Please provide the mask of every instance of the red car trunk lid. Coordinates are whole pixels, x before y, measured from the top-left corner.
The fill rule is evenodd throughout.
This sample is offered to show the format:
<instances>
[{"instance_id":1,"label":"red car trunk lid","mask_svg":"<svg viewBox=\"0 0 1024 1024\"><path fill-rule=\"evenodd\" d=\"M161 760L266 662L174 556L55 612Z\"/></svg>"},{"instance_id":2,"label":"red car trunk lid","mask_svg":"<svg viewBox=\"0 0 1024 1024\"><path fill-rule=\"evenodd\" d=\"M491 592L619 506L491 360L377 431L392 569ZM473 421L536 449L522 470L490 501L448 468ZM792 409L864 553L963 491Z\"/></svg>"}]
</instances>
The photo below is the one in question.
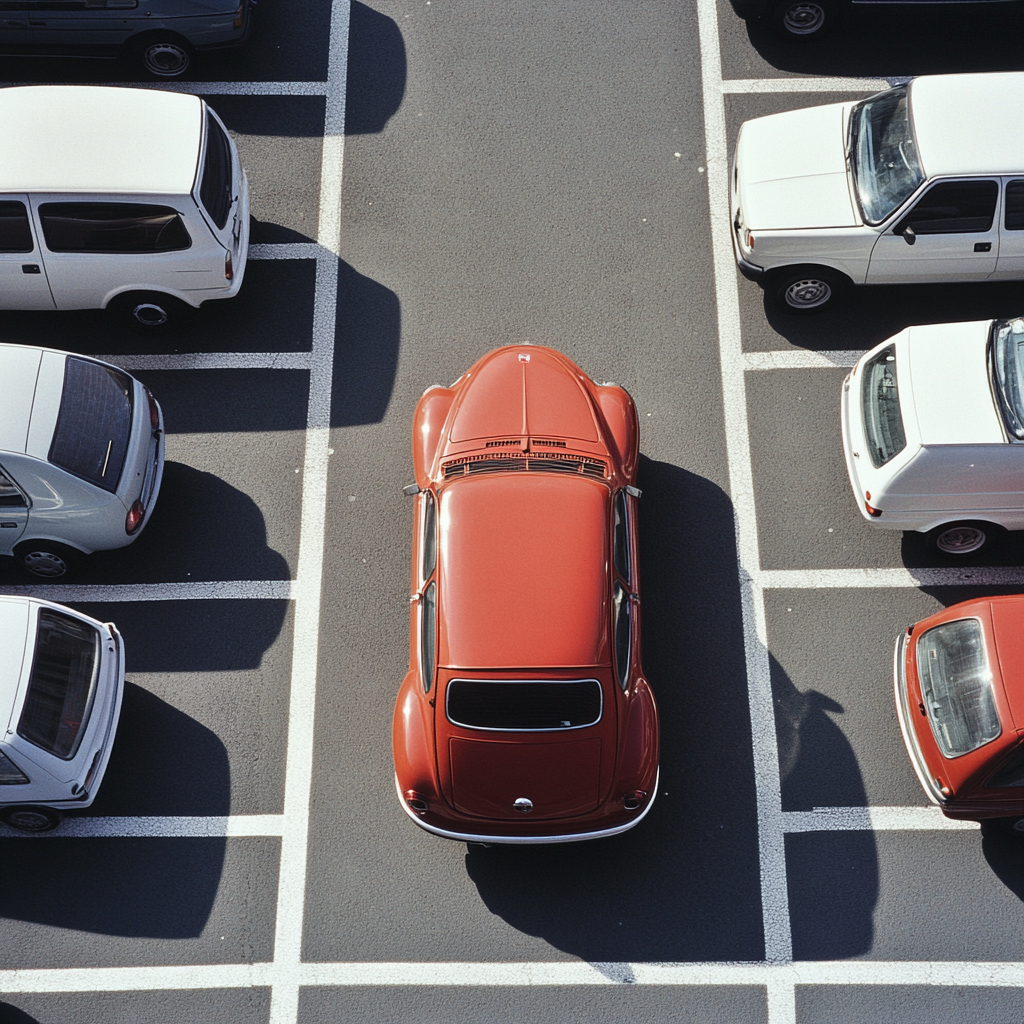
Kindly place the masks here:
<instances>
[{"instance_id":1,"label":"red car trunk lid","mask_svg":"<svg viewBox=\"0 0 1024 1024\"><path fill-rule=\"evenodd\" d=\"M495 819L542 819L586 814L597 808L600 798L601 738L539 742L450 739L450 749L453 793L456 809L463 813ZM533 808L528 814L514 809L513 804L522 797L532 802Z\"/></svg>"}]
</instances>

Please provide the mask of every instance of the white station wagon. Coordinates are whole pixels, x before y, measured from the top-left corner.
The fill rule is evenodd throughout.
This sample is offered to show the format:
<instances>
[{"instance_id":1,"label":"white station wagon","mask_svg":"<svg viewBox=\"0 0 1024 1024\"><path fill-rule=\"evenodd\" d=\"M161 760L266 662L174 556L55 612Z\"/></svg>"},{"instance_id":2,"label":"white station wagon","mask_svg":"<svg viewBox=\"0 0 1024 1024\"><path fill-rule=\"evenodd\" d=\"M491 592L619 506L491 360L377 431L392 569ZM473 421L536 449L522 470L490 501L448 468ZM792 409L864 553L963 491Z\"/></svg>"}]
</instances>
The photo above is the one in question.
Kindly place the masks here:
<instances>
[{"instance_id":1,"label":"white station wagon","mask_svg":"<svg viewBox=\"0 0 1024 1024\"><path fill-rule=\"evenodd\" d=\"M78 555L123 547L135 541L148 521L159 492L164 467L165 447L162 410L147 388L126 373L98 360L42 348L2 344L0 348L0 378L3 382L3 398L0 402L0 555L14 555L21 567L33 575L53 578L63 576Z\"/></svg>"},{"instance_id":2,"label":"white station wagon","mask_svg":"<svg viewBox=\"0 0 1024 1024\"><path fill-rule=\"evenodd\" d=\"M92 804L107 767L122 705L125 670L124 646L113 623L102 623L62 605L26 597L0 596L0 721L4 726L0 741L0 819L17 830L43 832L59 824L64 810L84 809Z\"/></svg>"},{"instance_id":3,"label":"white station wagon","mask_svg":"<svg viewBox=\"0 0 1024 1024\"><path fill-rule=\"evenodd\" d=\"M154 90L82 86L30 86L0 89L0 309L35 310L109 308L122 313L138 328L154 331L170 325L186 308L236 295L243 281L249 238L249 197L247 180L233 142L219 118L200 97Z\"/></svg>"},{"instance_id":4,"label":"white station wagon","mask_svg":"<svg viewBox=\"0 0 1024 1024\"><path fill-rule=\"evenodd\" d=\"M911 327L864 354L844 381L841 394L841 420L846 465L857 504L864 518L877 527L926 533L932 546L949 556L978 554L1000 539L1006 530L1024 530L1024 319Z\"/></svg>"},{"instance_id":5,"label":"white station wagon","mask_svg":"<svg viewBox=\"0 0 1024 1024\"><path fill-rule=\"evenodd\" d=\"M850 285L1024 280L1024 73L990 73L922 77L864 100L796 110L747 121L741 126L732 169L731 207L735 251L740 270L747 278L762 282L780 307L796 313L823 309Z\"/></svg>"}]
</instances>

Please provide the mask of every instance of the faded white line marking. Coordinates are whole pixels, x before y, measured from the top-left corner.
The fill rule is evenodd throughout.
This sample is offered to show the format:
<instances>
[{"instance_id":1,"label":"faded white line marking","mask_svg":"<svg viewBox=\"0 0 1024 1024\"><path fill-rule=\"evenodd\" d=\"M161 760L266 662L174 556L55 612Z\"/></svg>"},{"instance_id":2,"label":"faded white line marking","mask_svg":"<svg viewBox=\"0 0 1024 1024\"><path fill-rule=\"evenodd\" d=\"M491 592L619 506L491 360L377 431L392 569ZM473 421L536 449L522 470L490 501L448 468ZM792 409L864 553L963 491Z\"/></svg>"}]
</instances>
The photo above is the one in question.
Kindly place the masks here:
<instances>
[{"instance_id":1,"label":"faded white line marking","mask_svg":"<svg viewBox=\"0 0 1024 1024\"><path fill-rule=\"evenodd\" d=\"M852 831L861 830L884 831L978 831L978 823L949 819L936 807L890 807L819 807L812 811L784 812L784 826L787 833L826 831Z\"/></svg>"},{"instance_id":2,"label":"faded white line marking","mask_svg":"<svg viewBox=\"0 0 1024 1024\"><path fill-rule=\"evenodd\" d=\"M869 94L889 89L889 82L884 79L835 78L822 77L820 78L783 78L726 80L721 82L721 93L726 94L748 94L757 93L766 94L843 92Z\"/></svg>"},{"instance_id":3,"label":"faded white line marking","mask_svg":"<svg viewBox=\"0 0 1024 1024\"><path fill-rule=\"evenodd\" d=\"M234 353L216 353L154 354L136 355L101 355L96 358L130 371L242 369L309 369L312 356L310 352L262 352Z\"/></svg>"},{"instance_id":4,"label":"faded white line marking","mask_svg":"<svg viewBox=\"0 0 1024 1024\"><path fill-rule=\"evenodd\" d=\"M172 817L143 816L123 817L88 817L66 818L55 831L40 834L24 833L0 824L0 837L33 839L68 838L236 838L269 836L278 837L283 834L284 820L282 815L236 815L232 816Z\"/></svg>"},{"instance_id":5,"label":"faded white line marking","mask_svg":"<svg viewBox=\"0 0 1024 1024\"><path fill-rule=\"evenodd\" d=\"M295 581L227 581L143 584L97 585L83 584L48 584L0 587L0 594L31 596L62 603L101 602L174 601L183 600L291 600L298 585Z\"/></svg>"},{"instance_id":6,"label":"faded white line marking","mask_svg":"<svg viewBox=\"0 0 1024 1024\"><path fill-rule=\"evenodd\" d=\"M1024 586L1024 567L977 567L949 567L942 568L813 569L807 570L762 570L758 575L758 584L765 589L838 589L861 588L910 588L952 586Z\"/></svg>"},{"instance_id":7,"label":"faded white line marking","mask_svg":"<svg viewBox=\"0 0 1024 1024\"><path fill-rule=\"evenodd\" d=\"M248 251L248 258L253 259L316 259L324 253L323 247L316 243L285 243L277 244L265 243L251 244Z\"/></svg>"},{"instance_id":8,"label":"faded white line marking","mask_svg":"<svg viewBox=\"0 0 1024 1024\"><path fill-rule=\"evenodd\" d=\"M863 354L865 350L831 350L817 351L795 350L760 352L745 352L743 356L744 368L749 371L833 368L852 367Z\"/></svg>"}]
</instances>

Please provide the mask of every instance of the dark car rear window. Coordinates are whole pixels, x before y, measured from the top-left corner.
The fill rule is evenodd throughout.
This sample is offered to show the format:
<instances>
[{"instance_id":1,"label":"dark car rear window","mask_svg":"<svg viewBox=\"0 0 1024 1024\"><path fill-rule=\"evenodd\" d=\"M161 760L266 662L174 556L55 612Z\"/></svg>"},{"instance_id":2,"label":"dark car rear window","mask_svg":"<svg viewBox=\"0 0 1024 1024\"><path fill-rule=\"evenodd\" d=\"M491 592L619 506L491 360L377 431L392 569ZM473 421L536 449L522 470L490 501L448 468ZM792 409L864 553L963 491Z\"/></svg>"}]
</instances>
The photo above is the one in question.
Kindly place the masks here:
<instances>
[{"instance_id":1,"label":"dark car rear window","mask_svg":"<svg viewBox=\"0 0 1024 1024\"><path fill-rule=\"evenodd\" d=\"M207 136L206 153L202 179L200 187L200 197L203 205L218 228L223 229L226 225L233 197L232 189L233 179L230 146L228 138L215 119L208 112L206 116Z\"/></svg>"},{"instance_id":2,"label":"dark car rear window","mask_svg":"<svg viewBox=\"0 0 1024 1024\"><path fill-rule=\"evenodd\" d=\"M18 735L63 760L71 760L77 751L90 711L99 661L99 633L94 627L55 610L44 608L39 613L35 653L26 698L18 726Z\"/></svg>"},{"instance_id":3,"label":"dark car rear window","mask_svg":"<svg viewBox=\"0 0 1024 1024\"><path fill-rule=\"evenodd\" d=\"M65 366L64 388L55 431L48 458L51 463L112 492L116 490L123 466L130 438L133 400L133 381L127 375L113 368L74 357L68 357Z\"/></svg>"},{"instance_id":4,"label":"dark car rear window","mask_svg":"<svg viewBox=\"0 0 1024 1024\"><path fill-rule=\"evenodd\" d=\"M183 250L191 247L191 239L179 213L171 207L151 204L101 202L80 202L76 203L44 203L39 206L40 221L47 247L54 253L87 253L140 254Z\"/></svg>"},{"instance_id":5,"label":"dark car rear window","mask_svg":"<svg viewBox=\"0 0 1024 1024\"><path fill-rule=\"evenodd\" d=\"M597 680L568 681L489 681L456 679L447 687L446 702L447 717L455 724L476 729L519 731L541 731L579 728L596 723L601 717L603 693Z\"/></svg>"}]
</instances>

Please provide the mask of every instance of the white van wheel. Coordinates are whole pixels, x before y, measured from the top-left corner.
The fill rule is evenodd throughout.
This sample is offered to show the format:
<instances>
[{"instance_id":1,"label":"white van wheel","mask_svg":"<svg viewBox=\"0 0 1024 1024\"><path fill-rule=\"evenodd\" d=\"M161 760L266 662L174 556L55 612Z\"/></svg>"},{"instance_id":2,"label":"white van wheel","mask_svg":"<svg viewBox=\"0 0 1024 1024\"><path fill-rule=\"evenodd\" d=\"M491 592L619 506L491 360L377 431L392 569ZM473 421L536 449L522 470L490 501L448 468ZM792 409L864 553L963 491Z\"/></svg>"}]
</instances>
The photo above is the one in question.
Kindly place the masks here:
<instances>
[{"instance_id":1,"label":"white van wheel","mask_svg":"<svg viewBox=\"0 0 1024 1024\"><path fill-rule=\"evenodd\" d=\"M989 549L1000 539L1005 531L994 524L983 522L956 522L944 524L928 533L928 544L944 555L956 557L964 557L977 554Z\"/></svg>"},{"instance_id":2,"label":"white van wheel","mask_svg":"<svg viewBox=\"0 0 1024 1024\"><path fill-rule=\"evenodd\" d=\"M773 273L767 284L777 307L789 313L802 314L816 313L832 305L846 288L849 280L839 273L823 267L805 266L785 269Z\"/></svg>"},{"instance_id":3,"label":"white van wheel","mask_svg":"<svg viewBox=\"0 0 1024 1024\"><path fill-rule=\"evenodd\" d=\"M183 75L191 64L191 53L183 41L170 37L147 40L138 46L138 58L146 74L161 78L174 78Z\"/></svg>"},{"instance_id":4,"label":"white van wheel","mask_svg":"<svg viewBox=\"0 0 1024 1024\"><path fill-rule=\"evenodd\" d=\"M45 542L28 542L19 546L16 550L16 558L22 569L33 576L50 579L65 577L71 570L73 563L73 556L69 549L57 544L53 544Z\"/></svg>"},{"instance_id":5,"label":"white van wheel","mask_svg":"<svg viewBox=\"0 0 1024 1024\"><path fill-rule=\"evenodd\" d=\"M784 0L774 8L773 17L776 27L788 40L806 40L822 36L832 25L836 19L836 10L830 0Z\"/></svg>"},{"instance_id":6,"label":"white van wheel","mask_svg":"<svg viewBox=\"0 0 1024 1024\"><path fill-rule=\"evenodd\" d=\"M24 832L37 833L51 831L59 825L63 818L61 813L51 808L36 806L25 805L6 808L0 812L0 819L11 828Z\"/></svg>"},{"instance_id":7,"label":"white van wheel","mask_svg":"<svg viewBox=\"0 0 1024 1024\"><path fill-rule=\"evenodd\" d=\"M109 305L109 309L129 326L142 333L151 334L163 333L174 329L184 317L185 307L183 303L171 296L159 293L144 293L138 292L117 296Z\"/></svg>"}]
</instances>

